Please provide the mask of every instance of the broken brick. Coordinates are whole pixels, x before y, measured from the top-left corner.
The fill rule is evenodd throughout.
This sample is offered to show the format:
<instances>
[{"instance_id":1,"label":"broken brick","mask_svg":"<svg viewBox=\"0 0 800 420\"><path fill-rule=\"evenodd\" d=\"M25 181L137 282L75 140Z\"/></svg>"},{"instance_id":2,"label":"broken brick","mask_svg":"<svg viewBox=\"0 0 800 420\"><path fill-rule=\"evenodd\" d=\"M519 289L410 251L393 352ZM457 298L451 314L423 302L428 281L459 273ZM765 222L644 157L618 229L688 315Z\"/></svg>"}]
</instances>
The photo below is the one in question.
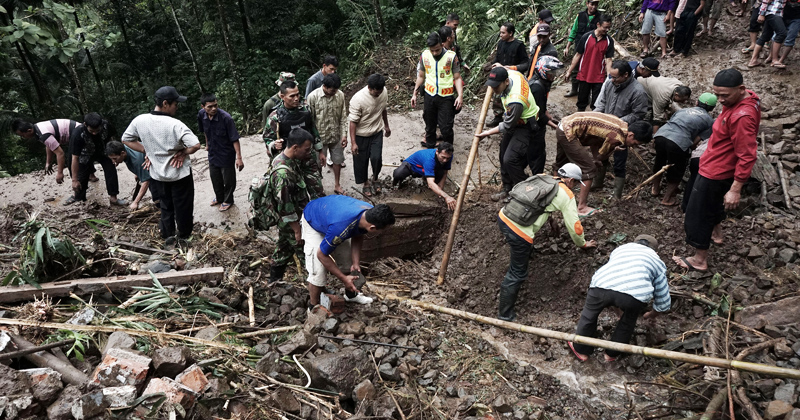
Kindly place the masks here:
<instances>
[{"instance_id":1,"label":"broken brick","mask_svg":"<svg viewBox=\"0 0 800 420\"><path fill-rule=\"evenodd\" d=\"M132 386L123 386L121 387L111 387L103 388L102 391L104 401L108 404L109 408L121 408L130 406L134 402L137 392L136 387Z\"/></svg>"},{"instance_id":2,"label":"broken brick","mask_svg":"<svg viewBox=\"0 0 800 420\"><path fill-rule=\"evenodd\" d=\"M20 371L28 376L34 398L46 405L54 401L59 395L64 387L62 381L62 375L58 372L50 368L35 368L33 369L25 369Z\"/></svg>"},{"instance_id":3,"label":"broken brick","mask_svg":"<svg viewBox=\"0 0 800 420\"><path fill-rule=\"evenodd\" d=\"M137 386L143 382L147 375L151 359L138 353L118 348L110 348L103 360L96 368L92 376L91 382L107 387L114 387L130 385Z\"/></svg>"},{"instance_id":4,"label":"broken brick","mask_svg":"<svg viewBox=\"0 0 800 420\"><path fill-rule=\"evenodd\" d=\"M168 401L175 404L179 404L186 410L190 409L194 404L196 400L196 394L189 388L167 377L155 378L151 379L141 396L158 393L164 393Z\"/></svg>"},{"instance_id":5,"label":"broken brick","mask_svg":"<svg viewBox=\"0 0 800 420\"><path fill-rule=\"evenodd\" d=\"M102 390L99 389L83 395L72 405L71 412L75 419L79 420L92 418L101 414L109 406L108 402L104 400Z\"/></svg>"},{"instance_id":6,"label":"broken brick","mask_svg":"<svg viewBox=\"0 0 800 420\"><path fill-rule=\"evenodd\" d=\"M177 382L198 394L202 394L209 388L209 382L202 370L198 365L194 364L176 377L176 382Z\"/></svg>"}]
</instances>

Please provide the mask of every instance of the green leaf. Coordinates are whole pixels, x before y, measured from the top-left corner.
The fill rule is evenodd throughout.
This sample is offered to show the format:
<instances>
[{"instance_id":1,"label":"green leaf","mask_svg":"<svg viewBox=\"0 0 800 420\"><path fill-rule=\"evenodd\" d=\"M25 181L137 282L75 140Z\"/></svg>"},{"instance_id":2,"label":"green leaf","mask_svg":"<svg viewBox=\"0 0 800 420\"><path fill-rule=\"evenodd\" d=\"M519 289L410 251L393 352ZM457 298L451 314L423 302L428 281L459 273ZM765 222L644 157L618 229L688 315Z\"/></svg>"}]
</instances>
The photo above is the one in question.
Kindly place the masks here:
<instances>
[{"instance_id":1,"label":"green leaf","mask_svg":"<svg viewBox=\"0 0 800 420\"><path fill-rule=\"evenodd\" d=\"M43 237L48 229L46 228L40 228L36 235L34 239L34 244L36 253L35 258L43 263L44 261L44 251L42 241Z\"/></svg>"},{"instance_id":2,"label":"green leaf","mask_svg":"<svg viewBox=\"0 0 800 420\"><path fill-rule=\"evenodd\" d=\"M18 275L17 271L11 271L10 273L6 275L2 282L2 286L6 286L10 284L12 280L14 280L17 276Z\"/></svg>"},{"instance_id":3,"label":"green leaf","mask_svg":"<svg viewBox=\"0 0 800 420\"><path fill-rule=\"evenodd\" d=\"M7 11L4 7L0 6L0 13L7 13Z\"/></svg>"}]
</instances>

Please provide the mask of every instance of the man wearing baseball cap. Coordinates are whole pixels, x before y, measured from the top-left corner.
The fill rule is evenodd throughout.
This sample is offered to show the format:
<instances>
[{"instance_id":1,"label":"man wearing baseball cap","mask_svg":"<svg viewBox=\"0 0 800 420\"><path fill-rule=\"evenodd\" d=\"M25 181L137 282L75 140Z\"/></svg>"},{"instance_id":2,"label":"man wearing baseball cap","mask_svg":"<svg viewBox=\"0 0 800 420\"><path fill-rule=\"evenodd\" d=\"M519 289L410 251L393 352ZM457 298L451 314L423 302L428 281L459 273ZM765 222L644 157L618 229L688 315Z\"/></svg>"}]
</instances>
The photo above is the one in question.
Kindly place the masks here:
<instances>
[{"instance_id":1,"label":"man wearing baseball cap","mask_svg":"<svg viewBox=\"0 0 800 420\"><path fill-rule=\"evenodd\" d=\"M538 28L536 36L537 43L531 50L533 53L527 63L517 66L504 66L509 70L516 70L523 74L530 83L535 79L535 68L539 58L545 56L549 56L558 59L558 52L553 45L550 38L551 32L551 26L545 23L538 24Z\"/></svg>"},{"instance_id":2,"label":"man wearing baseball cap","mask_svg":"<svg viewBox=\"0 0 800 420\"><path fill-rule=\"evenodd\" d=\"M262 108L262 124L266 129L267 120L270 113L280 104L281 100L280 95L280 91L279 91L265 102ZM284 81L292 81L296 82L296 78L294 73L286 72L281 72L279 78L274 83L279 87Z\"/></svg>"},{"instance_id":3,"label":"man wearing baseball cap","mask_svg":"<svg viewBox=\"0 0 800 420\"><path fill-rule=\"evenodd\" d=\"M707 271L709 250L712 239L718 245L724 242L718 226L725 218L725 210L735 210L739 205L741 190L749 178L757 157L757 135L761 118L760 98L751 90L746 89L742 75L737 69L729 68L717 73L713 83L713 90L723 108L712 127L712 133L705 152L700 159L699 171L685 213L686 242L696 248L695 255L688 257L673 256L673 260L681 267L691 270Z\"/></svg>"},{"instance_id":4,"label":"man wearing baseball cap","mask_svg":"<svg viewBox=\"0 0 800 420\"><path fill-rule=\"evenodd\" d=\"M525 168L527 164L527 149L535 131L538 130L537 117L539 110L527 81L521 73L501 67L496 67L491 70L486 85L492 88L495 95L499 95L503 107L505 111L498 126L482 132L477 135L481 139L497 133L503 134L500 146L500 159L503 190L491 197L495 202L507 197L514 185L526 179Z\"/></svg>"},{"instance_id":5,"label":"man wearing baseball cap","mask_svg":"<svg viewBox=\"0 0 800 420\"><path fill-rule=\"evenodd\" d=\"M159 192L161 215L159 226L162 237L165 241L165 248L173 248L178 241L186 242L192 234L193 220L194 188L190 155L200 149L200 142L194 133L182 122L174 117L178 109L179 103L187 101L187 97L180 95L173 86L163 86L154 93L155 109L149 113L137 116L126 129L121 138L122 142L133 150L145 153L145 169L150 169L151 185Z\"/></svg>"},{"instance_id":6,"label":"man wearing baseball cap","mask_svg":"<svg viewBox=\"0 0 800 420\"><path fill-rule=\"evenodd\" d=\"M607 263L594 274L588 290L585 305L581 313L576 332L579 336L595 338L597 331L597 321L600 314L604 309L612 306L621 309L623 313L615 328L610 340L619 343L629 343L640 313L648 306L649 302L653 301L653 310L644 314L644 319L652 319L659 313L669 311L671 306L666 266L657 254L658 242L654 236L643 234L636 237L634 242L620 246L612 252ZM580 361L586 361L593 351L594 347L568 341L568 346ZM614 361L622 353L612 350L606 350L604 357L607 362Z\"/></svg>"},{"instance_id":7,"label":"man wearing baseball cap","mask_svg":"<svg viewBox=\"0 0 800 420\"><path fill-rule=\"evenodd\" d=\"M678 204L676 197L679 185L683 177L692 150L701 142L709 138L714 120L708 113L715 108L717 97L711 93L707 92L699 96L695 107L682 109L676 112L665 125L658 129L655 135L654 140L656 155L653 170L656 174L665 164L673 164L666 172L667 188L661 203L666 206L673 206ZM662 175L658 175L653 181L652 194L656 196L660 195ZM687 185L687 194L689 193Z\"/></svg>"},{"instance_id":8,"label":"man wearing baseball cap","mask_svg":"<svg viewBox=\"0 0 800 420\"><path fill-rule=\"evenodd\" d=\"M572 190L582 179L581 169L575 164L569 163L559 168L558 177L543 174L535 175L522 182L513 190L511 202L500 210L498 217L498 224L510 248L510 260L509 267L500 287L498 316L500 320L513 321L516 316L514 308L519 290L528 277L528 266L533 245L533 239L536 233L548 220L551 212L561 211L568 232L576 246L585 249L594 248L596 244L595 240L585 241L584 231L578 215L576 200ZM528 196L528 199L540 198L539 202L542 213L528 220L521 219L519 209L526 206L526 194L532 191L540 192L535 196Z\"/></svg>"},{"instance_id":9,"label":"man wearing baseball cap","mask_svg":"<svg viewBox=\"0 0 800 420\"><path fill-rule=\"evenodd\" d=\"M534 53L538 42L537 37L539 33L539 29L542 24L545 24L549 25L555 20L553 16L551 11L547 9L542 9L538 14L538 20L529 33L529 40L530 48L529 50L532 55Z\"/></svg>"}]
</instances>

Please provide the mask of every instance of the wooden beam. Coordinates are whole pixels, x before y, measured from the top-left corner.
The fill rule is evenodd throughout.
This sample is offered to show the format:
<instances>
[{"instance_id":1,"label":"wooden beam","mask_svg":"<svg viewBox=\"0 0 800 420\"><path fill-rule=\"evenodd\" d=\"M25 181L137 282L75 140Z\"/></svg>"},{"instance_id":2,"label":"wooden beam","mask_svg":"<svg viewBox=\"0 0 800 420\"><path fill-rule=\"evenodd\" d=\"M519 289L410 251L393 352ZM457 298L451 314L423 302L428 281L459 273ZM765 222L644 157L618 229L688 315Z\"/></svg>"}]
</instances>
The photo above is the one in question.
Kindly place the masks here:
<instances>
[{"instance_id":1,"label":"wooden beam","mask_svg":"<svg viewBox=\"0 0 800 420\"><path fill-rule=\"evenodd\" d=\"M55 297L69 296L70 293L81 295L100 292L130 290L133 286L147 287L152 285L152 277L148 274L134 275L111 277L88 278L84 279L53 282L40 284L41 289L29 285L0 287L0 303L7 303L32 300L36 298L40 298L44 295ZM197 269L154 274L164 286L191 284L216 280L222 281L224 277L224 267L218 267Z\"/></svg>"}]
</instances>

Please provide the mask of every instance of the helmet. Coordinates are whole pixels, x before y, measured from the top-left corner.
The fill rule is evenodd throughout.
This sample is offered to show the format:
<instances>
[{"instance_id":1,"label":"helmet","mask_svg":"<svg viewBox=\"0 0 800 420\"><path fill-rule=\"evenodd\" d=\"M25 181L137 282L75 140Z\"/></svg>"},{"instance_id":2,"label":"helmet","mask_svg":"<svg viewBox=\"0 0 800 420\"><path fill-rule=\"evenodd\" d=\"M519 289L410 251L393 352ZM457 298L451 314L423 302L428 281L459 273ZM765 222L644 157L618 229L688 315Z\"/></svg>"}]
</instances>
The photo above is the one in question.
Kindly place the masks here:
<instances>
[{"instance_id":1,"label":"helmet","mask_svg":"<svg viewBox=\"0 0 800 420\"><path fill-rule=\"evenodd\" d=\"M544 80L548 80L547 75L551 72L564 68L564 64L559 60L551 56L542 56L538 58L535 67L536 73L540 79Z\"/></svg>"}]
</instances>

